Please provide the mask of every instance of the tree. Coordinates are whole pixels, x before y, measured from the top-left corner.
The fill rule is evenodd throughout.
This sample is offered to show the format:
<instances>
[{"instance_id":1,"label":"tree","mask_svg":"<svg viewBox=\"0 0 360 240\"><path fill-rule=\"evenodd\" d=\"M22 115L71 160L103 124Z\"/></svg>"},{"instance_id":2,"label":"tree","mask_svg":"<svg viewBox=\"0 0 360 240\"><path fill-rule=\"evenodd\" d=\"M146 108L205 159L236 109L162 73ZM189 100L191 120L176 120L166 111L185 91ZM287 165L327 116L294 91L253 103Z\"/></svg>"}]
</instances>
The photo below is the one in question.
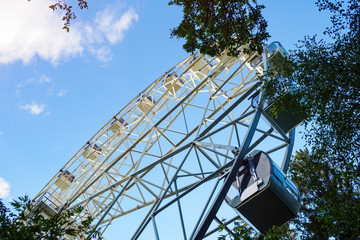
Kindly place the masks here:
<instances>
[{"instance_id":1,"label":"tree","mask_svg":"<svg viewBox=\"0 0 360 240\"><path fill-rule=\"evenodd\" d=\"M49 6L53 11L60 10L66 11L65 12L65 14L62 19L64 22L63 30L64 29L66 29L68 33L69 31L70 21L75 19L76 17L75 13L72 10L72 6L67 4L66 1L67 0L57 0L57 2ZM87 1L83 0L77 0L78 2L78 6L81 10L83 9L87 9L88 7ZM27 0L29 1L31 0Z\"/></svg>"},{"instance_id":2,"label":"tree","mask_svg":"<svg viewBox=\"0 0 360 240\"><path fill-rule=\"evenodd\" d=\"M302 104L307 111L309 117L306 135L309 143L314 150L321 150L327 157L338 156L337 164L346 159L348 165L352 159L354 164L358 162L357 155L360 149L360 130L358 122L360 115L360 52L359 48L360 38L360 5L358 1L350 0L345 8L341 8L341 1L328 1L322 0L317 2L321 9L337 9L332 18L334 25L325 31L333 38L333 42L317 41L315 37L306 37L293 52L290 61L284 65L286 70L281 73L287 77L289 83L294 84L297 88L291 92L291 97ZM276 86L276 75L272 84Z\"/></svg>"},{"instance_id":3,"label":"tree","mask_svg":"<svg viewBox=\"0 0 360 240\"><path fill-rule=\"evenodd\" d=\"M344 165L337 168L333 167L333 162L339 161L335 155L331 158L327 158L324 162L323 154L319 151L313 152L306 150L300 150L296 155L292 164L290 176L298 187L301 194L302 203L298 218L291 223L296 227L297 234L303 238L310 239L359 239L360 227L360 204L359 181L359 175L356 182L353 177L353 169L349 166Z\"/></svg>"},{"instance_id":4,"label":"tree","mask_svg":"<svg viewBox=\"0 0 360 240\"><path fill-rule=\"evenodd\" d=\"M73 219L76 215L81 213L83 209L79 208L71 210L64 211L56 215L51 218L47 218L42 215L40 208L37 208L29 198L30 197L26 196L14 201L11 204L14 209L14 212L7 208L0 198L0 239L5 240L16 240L21 239L25 240L48 239L52 240L59 239L63 239L64 236L77 236L83 233L90 236L92 239L97 238L101 238L99 232L91 229L91 223L93 219L89 216L83 221L78 224Z\"/></svg>"},{"instance_id":5,"label":"tree","mask_svg":"<svg viewBox=\"0 0 360 240\"><path fill-rule=\"evenodd\" d=\"M230 233L220 235L217 240L224 240L228 239L235 240L248 240L252 239L273 240L291 240L295 238L295 234L296 232L292 229L290 229L289 224L285 224L280 227L274 227L266 232L267 233L260 234L253 229L244 221L244 220L240 219L234 222L234 226ZM226 228L225 224L219 225L219 232L223 232Z\"/></svg>"},{"instance_id":6,"label":"tree","mask_svg":"<svg viewBox=\"0 0 360 240\"><path fill-rule=\"evenodd\" d=\"M249 44L249 51L262 51L263 42L270 37L269 33L266 31L267 23L262 16L261 12L265 5L257 4L256 0L251 1L245 0L234 0L230 1L212 0L203 1L199 0L174 0L169 2L169 4L183 7L183 19L179 25L172 30L171 37L184 38L186 42L182 47L188 52L193 52L199 49L201 53L213 56L220 55L223 51L227 50L230 55L237 56L239 52L236 47Z\"/></svg>"},{"instance_id":7,"label":"tree","mask_svg":"<svg viewBox=\"0 0 360 240\"><path fill-rule=\"evenodd\" d=\"M54 12L57 11L63 11L64 13L64 17L63 15L62 21L64 21L64 24L63 29L65 29L68 33L70 29L70 23L71 21L76 19L76 15L74 11L73 10L73 6L68 4L66 1L67 0L57 0L57 1L49 6ZM78 6L82 11L82 9L86 9L88 8L88 4L86 0L77 0L78 4ZM32 0L28 0L29 2Z\"/></svg>"}]
</instances>

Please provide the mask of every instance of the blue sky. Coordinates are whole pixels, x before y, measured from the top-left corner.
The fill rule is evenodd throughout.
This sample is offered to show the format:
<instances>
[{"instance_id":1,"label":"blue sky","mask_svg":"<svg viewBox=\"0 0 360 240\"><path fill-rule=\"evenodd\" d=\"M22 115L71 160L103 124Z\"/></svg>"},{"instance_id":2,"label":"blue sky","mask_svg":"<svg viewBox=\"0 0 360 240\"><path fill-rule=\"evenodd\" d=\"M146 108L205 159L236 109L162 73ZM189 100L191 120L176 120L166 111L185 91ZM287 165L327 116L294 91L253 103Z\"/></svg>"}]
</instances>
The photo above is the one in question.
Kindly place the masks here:
<instances>
[{"instance_id":1,"label":"blue sky","mask_svg":"<svg viewBox=\"0 0 360 240\"><path fill-rule=\"evenodd\" d=\"M182 48L182 41L169 38L171 29L181 20L181 8L167 6L167 1L136 0L132 1L89 1L89 10L77 11L78 17L72 24L69 34L62 27L61 16L52 12L48 7L50 2L46 0L33 0L29 2L25 0L0 0L0 171L0 197L7 201L28 194L33 198L48 181L94 133L136 95L163 73L188 55ZM269 31L272 36L271 41L279 41L288 49L293 49L296 43L306 35L321 34L330 21L327 14L318 12L313 1L294 0L290 1L273 0L269 2L264 12L265 16L269 22Z\"/></svg>"}]
</instances>

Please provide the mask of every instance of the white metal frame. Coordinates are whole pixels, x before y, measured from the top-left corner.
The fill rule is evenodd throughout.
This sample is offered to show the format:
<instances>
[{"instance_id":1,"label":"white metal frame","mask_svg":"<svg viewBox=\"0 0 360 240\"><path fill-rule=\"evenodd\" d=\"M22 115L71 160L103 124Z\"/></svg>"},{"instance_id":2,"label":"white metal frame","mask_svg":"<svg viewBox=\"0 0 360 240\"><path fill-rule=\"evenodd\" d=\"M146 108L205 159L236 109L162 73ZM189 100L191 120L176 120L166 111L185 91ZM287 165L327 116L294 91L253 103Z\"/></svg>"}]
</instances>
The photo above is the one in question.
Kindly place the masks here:
<instances>
[{"instance_id":1,"label":"white metal frame","mask_svg":"<svg viewBox=\"0 0 360 240\"><path fill-rule=\"evenodd\" d=\"M236 59L226 55L216 58L210 58L198 53L190 56L163 74L137 96L101 128L59 171L40 192L35 199L40 200L45 193L49 199L48 204L57 211L83 206L85 210L78 218L84 218L88 213L95 218L96 226L105 229L112 221L137 211L143 211L143 218L134 231L133 239L138 239L152 221L155 239L162 237L156 219L168 209L176 204L180 224L176 228L181 230L183 239L191 239L205 217L206 212L219 189L218 176L233 163L235 154L246 139L244 139L256 112L250 105L249 96L260 88L259 72L248 68L248 60L254 56L243 53ZM290 157L294 136L275 131L269 122L260 119L254 127L254 133L245 152L247 153L256 148L271 145L272 149L261 149L270 154L279 152L286 163ZM182 203L190 193L200 191L202 185L208 183L213 186L200 205L204 208L198 215L199 220L190 230L188 223L185 209L187 205ZM70 172L75 178L68 187L59 186L58 178L65 171ZM171 83L165 80L170 73L176 74L176 79L172 78ZM118 130L114 131L114 121L122 119L122 124L118 124Z\"/></svg>"}]
</instances>

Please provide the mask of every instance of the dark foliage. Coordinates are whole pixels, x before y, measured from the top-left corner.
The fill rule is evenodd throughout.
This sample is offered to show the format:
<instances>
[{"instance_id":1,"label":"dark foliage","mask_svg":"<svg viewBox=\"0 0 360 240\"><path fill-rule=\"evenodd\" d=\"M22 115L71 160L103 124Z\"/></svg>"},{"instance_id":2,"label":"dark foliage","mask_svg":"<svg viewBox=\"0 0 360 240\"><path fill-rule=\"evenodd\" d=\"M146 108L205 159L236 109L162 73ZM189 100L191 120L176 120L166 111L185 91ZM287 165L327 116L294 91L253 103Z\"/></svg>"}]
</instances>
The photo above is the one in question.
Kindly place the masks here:
<instances>
[{"instance_id":1,"label":"dark foliage","mask_svg":"<svg viewBox=\"0 0 360 240\"><path fill-rule=\"evenodd\" d=\"M298 236L304 239L360 239L360 210L359 173L354 175L355 169L350 165L346 165L335 167L333 163L340 160L336 157L324 159L322 151L311 152L304 150L297 153L291 167L291 177L298 187L302 198L302 204L298 218L294 220L292 224L296 226Z\"/></svg>"},{"instance_id":2,"label":"dark foliage","mask_svg":"<svg viewBox=\"0 0 360 240\"><path fill-rule=\"evenodd\" d=\"M0 199L0 239L5 240L16 240L20 239L25 240L37 240L48 239L52 240L61 239L65 236L73 236L88 235L92 239L101 239L99 232L91 229L91 224L93 220L91 216L87 216L87 218L79 223L75 223L74 217L81 213L83 209L81 208L77 208L72 210L64 211L50 218L45 217L41 214L41 210L26 196L13 201L11 204L14 209L13 213Z\"/></svg>"},{"instance_id":3,"label":"dark foliage","mask_svg":"<svg viewBox=\"0 0 360 240\"><path fill-rule=\"evenodd\" d=\"M241 0L222 1L218 0L175 0L169 2L169 5L175 5L183 8L183 19L179 25L171 31L171 36L173 37L186 39L183 48L188 52L193 52L199 49L201 53L212 56L221 55L219 54L227 49L229 54L235 56L239 53L236 46L249 44L249 50L262 52L263 43L270 36L266 30L267 24L261 13L264 6L259 4L255 1Z\"/></svg>"},{"instance_id":4,"label":"dark foliage","mask_svg":"<svg viewBox=\"0 0 360 240\"><path fill-rule=\"evenodd\" d=\"M292 58L286 63L282 63L283 70L280 72L288 78L287 83L296 86L292 92L291 90L293 100L301 103L306 110L308 116L306 136L309 144L313 150L318 150L322 153L324 158L331 157L333 162L339 164L353 164L357 165L359 162L358 156L360 152L360 126L358 120L360 116L360 51L359 47L360 41L360 33L359 29L354 29L350 26L356 26L359 20L360 6L360 2L350 0L346 9L338 9L339 14L345 12L348 14L341 20L335 21L334 26L330 28L334 40L328 43L323 40L318 41L315 37L307 37L299 43L298 48L292 52ZM325 2L332 6L340 1L332 1L319 1L318 4L322 3L322 8L326 8ZM276 86L277 76L275 76L273 82L270 86ZM342 26L336 26L339 22ZM285 107L286 104L281 104Z\"/></svg>"}]
</instances>

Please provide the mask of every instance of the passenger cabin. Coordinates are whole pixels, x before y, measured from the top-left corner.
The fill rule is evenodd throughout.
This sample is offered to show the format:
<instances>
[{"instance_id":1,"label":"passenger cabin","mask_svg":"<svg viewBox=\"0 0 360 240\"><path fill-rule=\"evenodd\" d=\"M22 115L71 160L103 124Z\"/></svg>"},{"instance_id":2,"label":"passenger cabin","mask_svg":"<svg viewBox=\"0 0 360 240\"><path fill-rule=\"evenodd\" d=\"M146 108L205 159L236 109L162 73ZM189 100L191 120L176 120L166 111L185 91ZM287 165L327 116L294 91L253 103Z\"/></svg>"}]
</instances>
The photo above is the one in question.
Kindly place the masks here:
<instances>
[{"instance_id":1,"label":"passenger cabin","mask_svg":"<svg viewBox=\"0 0 360 240\"><path fill-rule=\"evenodd\" d=\"M55 185L59 187L62 191L66 189L71 185L75 178L75 176L71 174L68 170L61 172L60 174L55 182Z\"/></svg>"},{"instance_id":2,"label":"passenger cabin","mask_svg":"<svg viewBox=\"0 0 360 240\"><path fill-rule=\"evenodd\" d=\"M146 97L143 96L136 101L138 102L137 105L138 109L144 114L147 114L152 107L153 107L156 102L151 96L148 96Z\"/></svg>"},{"instance_id":3,"label":"passenger cabin","mask_svg":"<svg viewBox=\"0 0 360 240\"><path fill-rule=\"evenodd\" d=\"M268 70L272 72L275 68L275 64L279 63L289 56L289 55L285 49L281 44L280 42L275 41L266 47L266 51L268 59ZM253 55L249 55L245 54L243 57L244 62L249 57L251 58L245 63L247 67L251 70L255 70L254 69L258 72L262 74L264 73L264 69L263 60L262 54L258 54L256 53Z\"/></svg>"},{"instance_id":4,"label":"passenger cabin","mask_svg":"<svg viewBox=\"0 0 360 240\"><path fill-rule=\"evenodd\" d=\"M220 64L224 64L225 69L228 70L238 61L238 59L234 57L232 57L228 55L228 51L225 51L221 53L221 55L216 57L215 60Z\"/></svg>"},{"instance_id":5,"label":"passenger cabin","mask_svg":"<svg viewBox=\"0 0 360 240\"><path fill-rule=\"evenodd\" d=\"M304 113L301 109L300 105L297 105L294 109L290 108L282 111L275 109L276 101L270 102L266 98L263 102L262 100L263 115L276 129L281 131L286 134L288 133L304 121L305 117ZM251 104L254 109L258 106L260 92L256 92L251 98ZM284 93L283 97L290 93L286 92L288 93Z\"/></svg>"},{"instance_id":6,"label":"passenger cabin","mask_svg":"<svg viewBox=\"0 0 360 240\"><path fill-rule=\"evenodd\" d=\"M289 55L289 54L281 44L281 43L276 41L272 43L267 47L267 51L269 66L268 64L269 71L272 71L276 69L275 65L278 63L279 64L286 59Z\"/></svg>"},{"instance_id":7,"label":"passenger cabin","mask_svg":"<svg viewBox=\"0 0 360 240\"><path fill-rule=\"evenodd\" d=\"M263 73L262 56L257 54L253 56L249 59L249 61L245 63L247 67L251 70L255 70L254 69L258 72L262 74L263 74Z\"/></svg>"},{"instance_id":8,"label":"passenger cabin","mask_svg":"<svg viewBox=\"0 0 360 240\"><path fill-rule=\"evenodd\" d=\"M40 209L41 213L42 216L47 219L52 217L56 215L57 213L57 211L51 206L46 203L47 202L40 201L36 207L36 209Z\"/></svg>"},{"instance_id":9,"label":"passenger cabin","mask_svg":"<svg viewBox=\"0 0 360 240\"><path fill-rule=\"evenodd\" d=\"M56 215L58 212L60 204L54 197L54 193L52 194L47 193L49 192L45 192L40 199L39 199L35 202L33 211L41 210L40 211L42 216L47 219L52 217ZM32 212L29 212L30 216L31 216Z\"/></svg>"},{"instance_id":10,"label":"passenger cabin","mask_svg":"<svg viewBox=\"0 0 360 240\"><path fill-rule=\"evenodd\" d=\"M85 148L83 153L82 154L85 158L89 159L94 160L99 156L102 150L96 143L93 143L89 142L87 146Z\"/></svg>"},{"instance_id":11,"label":"passenger cabin","mask_svg":"<svg viewBox=\"0 0 360 240\"><path fill-rule=\"evenodd\" d=\"M113 122L111 124L109 128L110 131L119 136L119 134L120 136L122 132L123 133L125 129L128 125L128 123L122 118L116 119L118 118L114 117L115 118Z\"/></svg>"},{"instance_id":12,"label":"passenger cabin","mask_svg":"<svg viewBox=\"0 0 360 240\"><path fill-rule=\"evenodd\" d=\"M194 57L194 58L190 64L195 61L197 61L190 69L191 71L195 73L196 76L200 79L207 75L210 71L212 67L212 64L208 62L205 58L201 57L198 61L197 57Z\"/></svg>"},{"instance_id":13,"label":"passenger cabin","mask_svg":"<svg viewBox=\"0 0 360 240\"><path fill-rule=\"evenodd\" d=\"M184 81L180 78L178 76L175 72L170 72L172 73L167 74L165 78L162 83L165 88L173 95L175 95L176 92L180 90L180 88L184 85Z\"/></svg>"},{"instance_id":14,"label":"passenger cabin","mask_svg":"<svg viewBox=\"0 0 360 240\"><path fill-rule=\"evenodd\" d=\"M267 154L261 151L254 151L251 155L238 170L237 174L225 199L228 205L234 208L262 233L265 232L273 226L280 226L297 216L300 204L300 195L298 189L276 164L270 158ZM223 176L226 177L227 173Z\"/></svg>"}]
</instances>

